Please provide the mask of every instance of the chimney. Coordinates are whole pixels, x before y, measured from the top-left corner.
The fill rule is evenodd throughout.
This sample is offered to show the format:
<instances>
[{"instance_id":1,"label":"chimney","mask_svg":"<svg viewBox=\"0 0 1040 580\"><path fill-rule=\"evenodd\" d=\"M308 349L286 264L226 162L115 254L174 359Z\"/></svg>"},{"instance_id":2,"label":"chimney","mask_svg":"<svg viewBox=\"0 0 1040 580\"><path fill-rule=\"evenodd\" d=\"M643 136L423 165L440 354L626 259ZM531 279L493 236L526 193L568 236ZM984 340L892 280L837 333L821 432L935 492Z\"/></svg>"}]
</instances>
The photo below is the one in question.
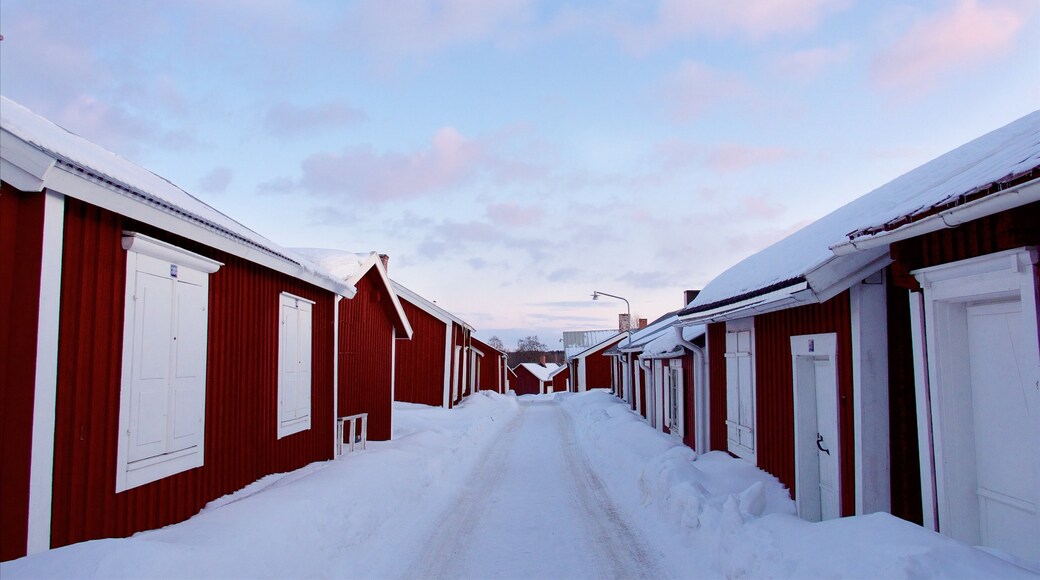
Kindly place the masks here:
<instances>
[{"instance_id":1,"label":"chimney","mask_svg":"<svg viewBox=\"0 0 1040 580\"><path fill-rule=\"evenodd\" d=\"M385 270L388 271L389 256L386 254L379 254L379 257Z\"/></svg>"},{"instance_id":2,"label":"chimney","mask_svg":"<svg viewBox=\"0 0 1040 580\"><path fill-rule=\"evenodd\" d=\"M630 315L626 313L622 313L618 315L619 317L619 325L618 323L619 332L623 332L631 329L631 324Z\"/></svg>"},{"instance_id":3,"label":"chimney","mask_svg":"<svg viewBox=\"0 0 1040 580\"><path fill-rule=\"evenodd\" d=\"M638 321L638 328L641 329L646 328L648 324L648 319L646 318L639 318Z\"/></svg>"},{"instance_id":4,"label":"chimney","mask_svg":"<svg viewBox=\"0 0 1040 580\"><path fill-rule=\"evenodd\" d=\"M684 290L684 300L683 307L685 307L691 303L699 294L700 290Z\"/></svg>"},{"instance_id":5,"label":"chimney","mask_svg":"<svg viewBox=\"0 0 1040 580\"><path fill-rule=\"evenodd\" d=\"M547 365L546 362L546 358L545 354L541 354L543 355L540 355L540 365L544 367L548 366Z\"/></svg>"}]
</instances>

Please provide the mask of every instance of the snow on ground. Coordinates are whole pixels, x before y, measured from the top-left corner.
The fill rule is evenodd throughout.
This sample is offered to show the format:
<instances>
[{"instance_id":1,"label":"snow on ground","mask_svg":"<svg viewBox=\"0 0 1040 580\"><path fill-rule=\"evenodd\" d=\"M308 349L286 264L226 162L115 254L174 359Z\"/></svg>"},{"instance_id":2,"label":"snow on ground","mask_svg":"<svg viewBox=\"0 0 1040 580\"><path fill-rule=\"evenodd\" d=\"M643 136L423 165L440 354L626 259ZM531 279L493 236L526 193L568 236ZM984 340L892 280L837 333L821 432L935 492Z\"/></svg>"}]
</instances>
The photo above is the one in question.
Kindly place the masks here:
<instances>
[{"instance_id":1,"label":"snow on ground","mask_svg":"<svg viewBox=\"0 0 1040 580\"><path fill-rule=\"evenodd\" d=\"M575 420L578 442L618 506L627 506L627 515L676 558L680 576L713 577L790 578L1037 578L1040 570L1031 571L982 551L884 513L813 523L795 517L795 505L779 481L745 461L717 451L700 456L671 437L652 428L622 402L602 389L586 393L556 395Z\"/></svg>"},{"instance_id":2,"label":"snow on ground","mask_svg":"<svg viewBox=\"0 0 1040 580\"><path fill-rule=\"evenodd\" d=\"M452 410L395 403L396 425L393 442L368 442L368 449L339 459L312 464L289 474L268 476L228 497L218 499L188 521L121 539L104 539L72 545L0 565L0 577L9 580L15 578L231 578L386 577L395 563L395 540L431 506L439 506L456 497L477 460L517 411L516 398L482 392Z\"/></svg>"},{"instance_id":3,"label":"snow on ground","mask_svg":"<svg viewBox=\"0 0 1040 580\"><path fill-rule=\"evenodd\" d=\"M452 410L398 403L393 442L370 442L368 449L340 459L312 464L292 473L269 476L213 503L188 521L125 538L84 542L0 565L1 578L446 578L825 577L829 578L1038 577L1024 568L883 513L813 524L796 518L789 495L776 479L743 461L718 452L700 456L649 426L611 394L598 390L587 393L515 397L481 392Z\"/></svg>"}]
</instances>

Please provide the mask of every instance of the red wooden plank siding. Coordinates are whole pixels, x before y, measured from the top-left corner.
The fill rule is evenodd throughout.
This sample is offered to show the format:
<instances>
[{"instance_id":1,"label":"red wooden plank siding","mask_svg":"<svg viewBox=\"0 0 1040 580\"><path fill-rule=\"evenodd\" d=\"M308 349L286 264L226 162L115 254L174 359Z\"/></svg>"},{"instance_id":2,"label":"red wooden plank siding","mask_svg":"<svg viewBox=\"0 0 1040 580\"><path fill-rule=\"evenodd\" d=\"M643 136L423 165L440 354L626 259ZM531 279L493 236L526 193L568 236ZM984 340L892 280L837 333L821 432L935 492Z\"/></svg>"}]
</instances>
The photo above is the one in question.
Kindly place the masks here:
<instances>
[{"instance_id":1,"label":"red wooden plank siding","mask_svg":"<svg viewBox=\"0 0 1040 580\"><path fill-rule=\"evenodd\" d=\"M501 353L484 342L471 337L472 345L483 353L484 357L479 357L479 386L480 390L488 390L498 392L502 392L501 386L502 376L502 369L505 362Z\"/></svg>"},{"instance_id":2,"label":"red wooden plank siding","mask_svg":"<svg viewBox=\"0 0 1040 580\"><path fill-rule=\"evenodd\" d=\"M517 395L539 394L540 388L540 380L526 368L522 365L515 368L516 375L516 379L513 385L513 389Z\"/></svg>"},{"instance_id":3,"label":"red wooden plank siding","mask_svg":"<svg viewBox=\"0 0 1040 580\"><path fill-rule=\"evenodd\" d=\"M921 498L921 488L912 341L910 331L909 292L888 282L887 287L887 305L889 384L889 423L891 482L891 514L918 524L923 522Z\"/></svg>"},{"instance_id":4,"label":"red wooden plank siding","mask_svg":"<svg viewBox=\"0 0 1040 580\"><path fill-rule=\"evenodd\" d=\"M569 366L565 368L554 375L552 382L554 393L567 392L568 388L568 380L570 376Z\"/></svg>"},{"instance_id":5,"label":"red wooden plank siding","mask_svg":"<svg viewBox=\"0 0 1040 580\"><path fill-rule=\"evenodd\" d=\"M0 187L0 321L0 419L0 523L0 562L24 556L26 551L29 485L39 304L44 206L45 195L21 192L4 183Z\"/></svg>"},{"instance_id":6,"label":"red wooden plank siding","mask_svg":"<svg viewBox=\"0 0 1040 580\"><path fill-rule=\"evenodd\" d=\"M692 449L696 448L695 432L696 426L695 384L694 357L692 353L685 351L685 354L681 357L683 378L683 401L684 405L683 414L684 419L683 434L684 434L683 443Z\"/></svg>"},{"instance_id":7,"label":"red wooden plank siding","mask_svg":"<svg viewBox=\"0 0 1040 580\"><path fill-rule=\"evenodd\" d=\"M775 475L794 492L795 486L794 466L793 385L790 336L832 332L837 334L837 360L841 454L842 515L853 515L855 503L854 416L853 410L851 329L849 306L849 295L847 291L822 304L797 307L755 317L755 358L758 447L758 466Z\"/></svg>"},{"instance_id":8,"label":"red wooden plank siding","mask_svg":"<svg viewBox=\"0 0 1040 580\"><path fill-rule=\"evenodd\" d=\"M333 295L301 281L69 198L66 213L56 416L52 542L55 547L89 539L124 536L189 518L209 501L236 490L264 475L291 470L332 456ZM119 242L124 229L142 232L222 262L226 265L210 277L206 401L205 466L116 494L115 487L126 255ZM278 297L283 290L313 300L313 354L312 425L309 430L276 440L277 398Z\"/></svg>"},{"instance_id":9,"label":"red wooden plank siding","mask_svg":"<svg viewBox=\"0 0 1040 580\"><path fill-rule=\"evenodd\" d=\"M397 340L395 392L395 400L437 406L443 406L445 366L445 323L432 316L403 297L399 296L400 302L413 329L413 336L411 340Z\"/></svg>"},{"instance_id":10,"label":"red wooden plank siding","mask_svg":"<svg viewBox=\"0 0 1040 580\"><path fill-rule=\"evenodd\" d=\"M373 268L356 284L357 294L353 299L341 300L339 308L339 382L338 417L368 412L368 439L380 441L391 439L392 399L391 386L393 366L393 321L397 315L393 313L393 305L377 270Z\"/></svg>"},{"instance_id":11,"label":"red wooden plank siding","mask_svg":"<svg viewBox=\"0 0 1040 580\"><path fill-rule=\"evenodd\" d=\"M975 220L955 228L945 229L896 243L891 246L892 255L907 271L966 259L1025 246L1040 245L1040 201Z\"/></svg>"},{"instance_id":12,"label":"red wooden plank siding","mask_svg":"<svg viewBox=\"0 0 1040 580\"><path fill-rule=\"evenodd\" d=\"M726 371L725 361L726 327L726 322L708 324L706 337L708 353L709 395L709 446L711 450L727 451L727 431L725 423L727 414Z\"/></svg>"},{"instance_id":13,"label":"red wooden plank siding","mask_svg":"<svg viewBox=\"0 0 1040 580\"><path fill-rule=\"evenodd\" d=\"M599 351L592 353L585 357L586 375L586 389L603 388L610 388L612 384L612 376L611 372L612 358L602 354L606 347Z\"/></svg>"}]
</instances>

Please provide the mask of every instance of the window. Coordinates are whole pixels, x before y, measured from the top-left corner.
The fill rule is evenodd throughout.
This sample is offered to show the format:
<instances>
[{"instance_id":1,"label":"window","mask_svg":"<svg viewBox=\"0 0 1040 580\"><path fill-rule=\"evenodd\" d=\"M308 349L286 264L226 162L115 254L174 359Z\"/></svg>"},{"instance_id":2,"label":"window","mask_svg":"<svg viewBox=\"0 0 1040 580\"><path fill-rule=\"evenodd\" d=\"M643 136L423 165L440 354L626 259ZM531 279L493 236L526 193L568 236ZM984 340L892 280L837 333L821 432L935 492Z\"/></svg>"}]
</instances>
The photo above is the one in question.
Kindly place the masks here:
<instances>
[{"instance_id":1,"label":"window","mask_svg":"<svg viewBox=\"0 0 1040 580\"><path fill-rule=\"evenodd\" d=\"M166 243L136 233L124 233L122 244L127 251L127 266L123 348L116 488L119 492L203 465L208 321L208 279L222 264Z\"/></svg>"},{"instance_id":2,"label":"window","mask_svg":"<svg viewBox=\"0 0 1040 580\"><path fill-rule=\"evenodd\" d=\"M755 427L755 401L753 339L753 319L727 322L725 361L726 359L727 429L728 451L756 464Z\"/></svg>"},{"instance_id":3,"label":"window","mask_svg":"<svg viewBox=\"0 0 1040 580\"><path fill-rule=\"evenodd\" d=\"M669 424L670 432L681 439L684 436L683 427L684 420L683 415L683 389L681 359L673 359L669 361L668 371L669 379L668 385L669 393Z\"/></svg>"},{"instance_id":4,"label":"window","mask_svg":"<svg viewBox=\"0 0 1040 580\"><path fill-rule=\"evenodd\" d=\"M280 319L278 365L278 419L277 438L281 438L310 428L311 416L312 364L311 360L312 344L312 309L315 302L283 292L280 296Z\"/></svg>"}]
</instances>

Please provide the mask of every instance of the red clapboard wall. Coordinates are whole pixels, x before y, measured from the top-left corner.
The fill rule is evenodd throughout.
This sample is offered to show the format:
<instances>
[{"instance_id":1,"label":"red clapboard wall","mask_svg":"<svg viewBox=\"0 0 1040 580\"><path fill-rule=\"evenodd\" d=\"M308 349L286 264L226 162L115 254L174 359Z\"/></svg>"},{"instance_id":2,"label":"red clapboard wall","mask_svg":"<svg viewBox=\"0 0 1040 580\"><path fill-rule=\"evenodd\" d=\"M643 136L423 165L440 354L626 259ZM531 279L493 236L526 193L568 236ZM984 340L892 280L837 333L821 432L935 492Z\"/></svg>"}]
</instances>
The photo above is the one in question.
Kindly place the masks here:
<instances>
[{"instance_id":1,"label":"red clapboard wall","mask_svg":"<svg viewBox=\"0 0 1040 580\"><path fill-rule=\"evenodd\" d=\"M539 394L540 390L540 380L530 371L522 365L519 365L513 369L516 374L516 379L513 384L513 389L518 396L522 395Z\"/></svg>"},{"instance_id":2,"label":"red clapboard wall","mask_svg":"<svg viewBox=\"0 0 1040 580\"><path fill-rule=\"evenodd\" d=\"M755 348L754 368L756 399L757 462L760 468L776 476L793 494L795 487L794 424L792 362L790 336L823 333L837 333L837 361L841 458L842 515L853 515L855 507L854 447L851 344L851 321L849 307L849 292L845 291L825 303L798 307L756 316L754 322ZM711 369L712 447L726 451L725 324L709 326ZM717 326L722 326L719 337Z\"/></svg>"},{"instance_id":3,"label":"red clapboard wall","mask_svg":"<svg viewBox=\"0 0 1040 580\"><path fill-rule=\"evenodd\" d=\"M341 301L339 307L339 378L338 417L368 412L368 438L375 441L389 440L391 436L392 406L393 356L396 310L378 271L373 267L356 283L357 293L353 299ZM397 341L399 345L408 341Z\"/></svg>"},{"instance_id":4,"label":"red clapboard wall","mask_svg":"<svg viewBox=\"0 0 1040 580\"><path fill-rule=\"evenodd\" d=\"M552 377L552 389L554 393L567 392L568 388L568 383L570 376L570 372L569 367L565 366Z\"/></svg>"},{"instance_id":5,"label":"red clapboard wall","mask_svg":"<svg viewBox=\"0 0 1040 580\"><path fill-rule=\"evenodd\" d=\"M124 536L189 518L206 504L268 474L289 471L333 456L333 294L307 283L67 197L66 202L57 395L52 526L52 543L55 547L89 539ZM121 246L122 230L137 231L225 263L210 279L206 393L205 465L116 494L115 488L126 253ZM286 291L313 301L312 428L279 440L276 436L279 294Z\"/></svg>"},{"instance_id":6,"label":"red clapboard wall","mask_svg":"<svg viewBox=\"0 0 1040 580\"><path fill-rule=\"evenodd\" d=\"M40 286L43 225L43 195L20 192L5 183L0 186L0 322L0 418L0 530L0 562L23 556L26 550L30 461Z\"/></svg>"},{"instance_id":7,"label":"red clapboard wall","mask_svg":"<svg viewBox=\"0 0 1040 580\"><path fill-rule=\"evenodd\" d=\"M412 303L403 296L399 296L399 300L413 329L414 334L410 341L398 341L396 359L395 400L437 406L444 405L444 396L446 324Z\"/></svg>"}]
</instances>

